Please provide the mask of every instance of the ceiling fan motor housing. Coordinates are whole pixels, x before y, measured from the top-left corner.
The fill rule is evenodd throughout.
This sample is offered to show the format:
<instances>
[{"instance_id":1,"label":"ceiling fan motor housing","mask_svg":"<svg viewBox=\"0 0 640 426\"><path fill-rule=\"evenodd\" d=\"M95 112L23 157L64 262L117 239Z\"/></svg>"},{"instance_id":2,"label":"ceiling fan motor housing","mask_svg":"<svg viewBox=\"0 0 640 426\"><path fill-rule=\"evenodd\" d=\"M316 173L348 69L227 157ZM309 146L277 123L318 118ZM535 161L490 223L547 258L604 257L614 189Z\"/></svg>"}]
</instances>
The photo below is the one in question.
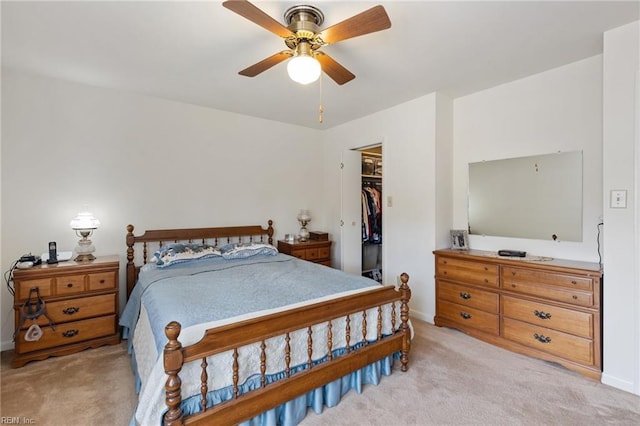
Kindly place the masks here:
<instances>
[{"instance_id":1,"label":"ceiling fan motor housing","mask_svg":"<svg viewBox=\"0 0 640 426\"><path fill-rule=\"evenodd\" d=\"M308 42L313 50L317 49L323 45L322 41L315 37L320 31L320 26L324 21L324 15L318 8L307 5L299 5L288 8L284 15L284 19L288 29L294 33L292 36L285 39L285 44L291 49L295 50L300 42Z\"/></svg>"}]
</instances>

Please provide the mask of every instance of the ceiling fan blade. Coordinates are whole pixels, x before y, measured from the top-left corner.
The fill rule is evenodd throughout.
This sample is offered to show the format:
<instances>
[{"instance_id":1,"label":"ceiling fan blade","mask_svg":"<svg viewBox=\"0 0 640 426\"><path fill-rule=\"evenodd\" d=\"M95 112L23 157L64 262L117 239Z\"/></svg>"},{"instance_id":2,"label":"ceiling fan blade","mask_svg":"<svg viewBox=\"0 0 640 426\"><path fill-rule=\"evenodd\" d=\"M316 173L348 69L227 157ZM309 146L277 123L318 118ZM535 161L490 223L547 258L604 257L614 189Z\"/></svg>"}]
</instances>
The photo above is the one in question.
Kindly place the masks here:
<instances>
[{"instance_id":1,"label":"ceiling fan blade","mask_svg":"<svg viewBox=\"0 0 640 426\"><path fill-rule=\"evenodd\" d=\"M223 2L223 6L228 9L253 22L258 25L279 36L285 38L293 34L289 29L277 21L257 7L248 1L244 0L228 0Z\"/></svg>"},{"instance_id":2,"label":"ceiling fan blade","mask_svg":"<svg viewBox=\"0 0 640 426\"><path fill-rule=\"evenodd\" d=\"M355 75L353 74L335 60L329 56L322 52L316 52L315 58L320 62L322 70L334 80L337 84L342 85L354 79Z\"/></svg>"},{"instance_id":3,"label":"ceiling fan blade","mask_svg":"<svg viewBox=\"0 0 640 426\"><path fill-rule=\"evenodd\" d=\"M245 76L250 77L254 77L259 74L266 70L291 57L293 53L290 51L282 51L271 56L245 69L240 71L239 74Z\"/></svg>"},{"instance_id":4,"label":"ceiling fan blade","mask_svg":"<svg viewBox=\"0 0 640 426\"><path fill-rule=\"evenodd\" d=\"M324 30L320 33L320 37L325 43L330 44L338 42L347 39L379 31L390 28L391 24L390 20L383 6L378 5L328 28Z\"/></svg>"}]
</instances>

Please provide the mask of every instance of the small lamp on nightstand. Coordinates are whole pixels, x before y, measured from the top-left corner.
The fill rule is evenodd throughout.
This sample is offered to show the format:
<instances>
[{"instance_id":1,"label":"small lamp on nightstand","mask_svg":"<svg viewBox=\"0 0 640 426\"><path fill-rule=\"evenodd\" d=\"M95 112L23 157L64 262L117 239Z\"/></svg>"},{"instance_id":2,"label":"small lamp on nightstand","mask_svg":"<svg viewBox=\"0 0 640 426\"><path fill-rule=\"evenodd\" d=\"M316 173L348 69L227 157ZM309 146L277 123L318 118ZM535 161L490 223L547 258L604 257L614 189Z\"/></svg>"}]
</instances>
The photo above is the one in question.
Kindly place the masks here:
<instances>
[{"instance_id":1,"label":"small lamp on nightstand","mask_svg":"<svg viewBox=\"0 0 640 426\"><path fill-rule=\"evenodd\" d=\"M97 229L100 224L99 220L94 217L91 213L85 210L79 213L70 223L70 227L75 231L77 236L81 237L76 248L76 251L78 255L74 260L78 262L83 261L90 261L95 259L95 257L92 253L96 250L89 238L95 229Z\"/></svg>"},{"instance_id":2,"label":"small lamp on nightstand","mask_svg":"<svg viewBox=\"0 0 640 426\"><path fill-rule=\"evenodd\" d=\"M306 225L311 221L311 217L308 209L301 209L297 217L297 218L301 225L301 228L298 235L300 241L304 242L308 240L310 235L308 230L306 229Z\"/></svg>"}]
</instances>

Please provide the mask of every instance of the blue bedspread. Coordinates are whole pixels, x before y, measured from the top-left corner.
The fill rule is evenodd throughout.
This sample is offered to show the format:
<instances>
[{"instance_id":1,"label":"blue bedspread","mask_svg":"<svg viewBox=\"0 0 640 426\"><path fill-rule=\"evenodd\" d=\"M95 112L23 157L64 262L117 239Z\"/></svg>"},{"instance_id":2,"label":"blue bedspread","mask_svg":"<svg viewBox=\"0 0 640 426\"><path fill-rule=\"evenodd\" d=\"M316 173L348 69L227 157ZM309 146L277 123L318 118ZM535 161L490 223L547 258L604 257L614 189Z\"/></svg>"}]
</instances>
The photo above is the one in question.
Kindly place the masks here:
<instances>
[{"instance_id":1,"label":"blue bedspread","mask_svg":"<svg viewBox=\"0 0 640 426\"><path fill-rule=\"evenodd\" d=\"M230 260L215 258L163 268L147 265L142 268L139 278L120 319L124 337L129 339L129 347L133 355L134 370L137 369L133 347L133 333L143 304L148 316L158 356L153 372L147 378L147 385L141 389L139 405L131 424L157 424L164 402L164 390L161 384L164 379L161 356L167 340L163 328L171 321L179 321L184 330L191 326L216 321L330 296L334 294L379 286L376 281L298 259L280 253L274 256L260 255L245 259ZM394 357L389 356L366 367L255 417L243 425L256 425L297 424L305 415L308 406L318 413L322 411L322 407L336 405L344 393L353 388L360 392L363 385L369 383L378 384L381 375L390 375ZM186 391L183 384L183 401L181 406L186 415L199 410L199 397L187 397L198 393ZM233 395L231 387L213 388L206 396L211 404L230 399ZM337 328L334 332L335 357L345 350L338 343ZM256 376L242 384L241 392L255 386ZM268 381L277 380L281 372L268 375ZM182 374L188 374L189 365L184 367ZM359 317L354 319L354 331L357 327ZM370 327L376 323L372 317ZM306 338L303 345L306 353Z\"/></svg>"},{"instance_id":2,"label":"blue bedspread","mask_svg":"<svg viewBox=\"0 0 640 426\"><path fill-rule=\"evenodd\" d=\"M119 322L125 329L125 338L131 337L140 311L140 303L144 304L151 322L158 352L160 354L167 340L163 328L171 321L177 321L185 328L195 324L228 318L252 312L276 308L341 292L374 286L379 284L368 278L346 274L341 271L298 259L280 253L275 256L256 256L245 259L228 260L221 258L206 259L191 263L180 264L167 268L158 268L148 265L141 270L139 281L133 291Z\"/></svg>"}]
</instances>

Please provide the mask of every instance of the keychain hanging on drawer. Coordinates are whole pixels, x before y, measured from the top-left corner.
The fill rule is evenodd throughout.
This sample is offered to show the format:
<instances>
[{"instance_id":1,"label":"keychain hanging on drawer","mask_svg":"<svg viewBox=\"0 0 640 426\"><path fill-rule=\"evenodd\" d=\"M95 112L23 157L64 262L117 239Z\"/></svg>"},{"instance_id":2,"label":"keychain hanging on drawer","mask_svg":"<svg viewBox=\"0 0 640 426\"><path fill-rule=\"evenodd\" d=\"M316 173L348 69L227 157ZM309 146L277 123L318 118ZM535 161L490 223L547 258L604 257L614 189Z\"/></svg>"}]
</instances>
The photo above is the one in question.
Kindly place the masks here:
<instances>
[{"instance_id":1,"label":"keychain hanging on drawer","mask_svg":"<svg viewBox=\"0 0 640 426\"><path fill-rule=\"evenodd\" d=\"M21 316L19 325L18 325L14 334L14 342L19 334L21 328L23 327L27 320L37 320L42 314L49 322L49 326L55 331L55 325L46 312L45 301L40 296L39 291L39 287L34 287L29 290L29 296L28 298L20 309L20 314ZM24 337L26 341L37 341L42 337L43 332L39 326L34 323L27 330Z\"/></svg>"}]
</instances>

